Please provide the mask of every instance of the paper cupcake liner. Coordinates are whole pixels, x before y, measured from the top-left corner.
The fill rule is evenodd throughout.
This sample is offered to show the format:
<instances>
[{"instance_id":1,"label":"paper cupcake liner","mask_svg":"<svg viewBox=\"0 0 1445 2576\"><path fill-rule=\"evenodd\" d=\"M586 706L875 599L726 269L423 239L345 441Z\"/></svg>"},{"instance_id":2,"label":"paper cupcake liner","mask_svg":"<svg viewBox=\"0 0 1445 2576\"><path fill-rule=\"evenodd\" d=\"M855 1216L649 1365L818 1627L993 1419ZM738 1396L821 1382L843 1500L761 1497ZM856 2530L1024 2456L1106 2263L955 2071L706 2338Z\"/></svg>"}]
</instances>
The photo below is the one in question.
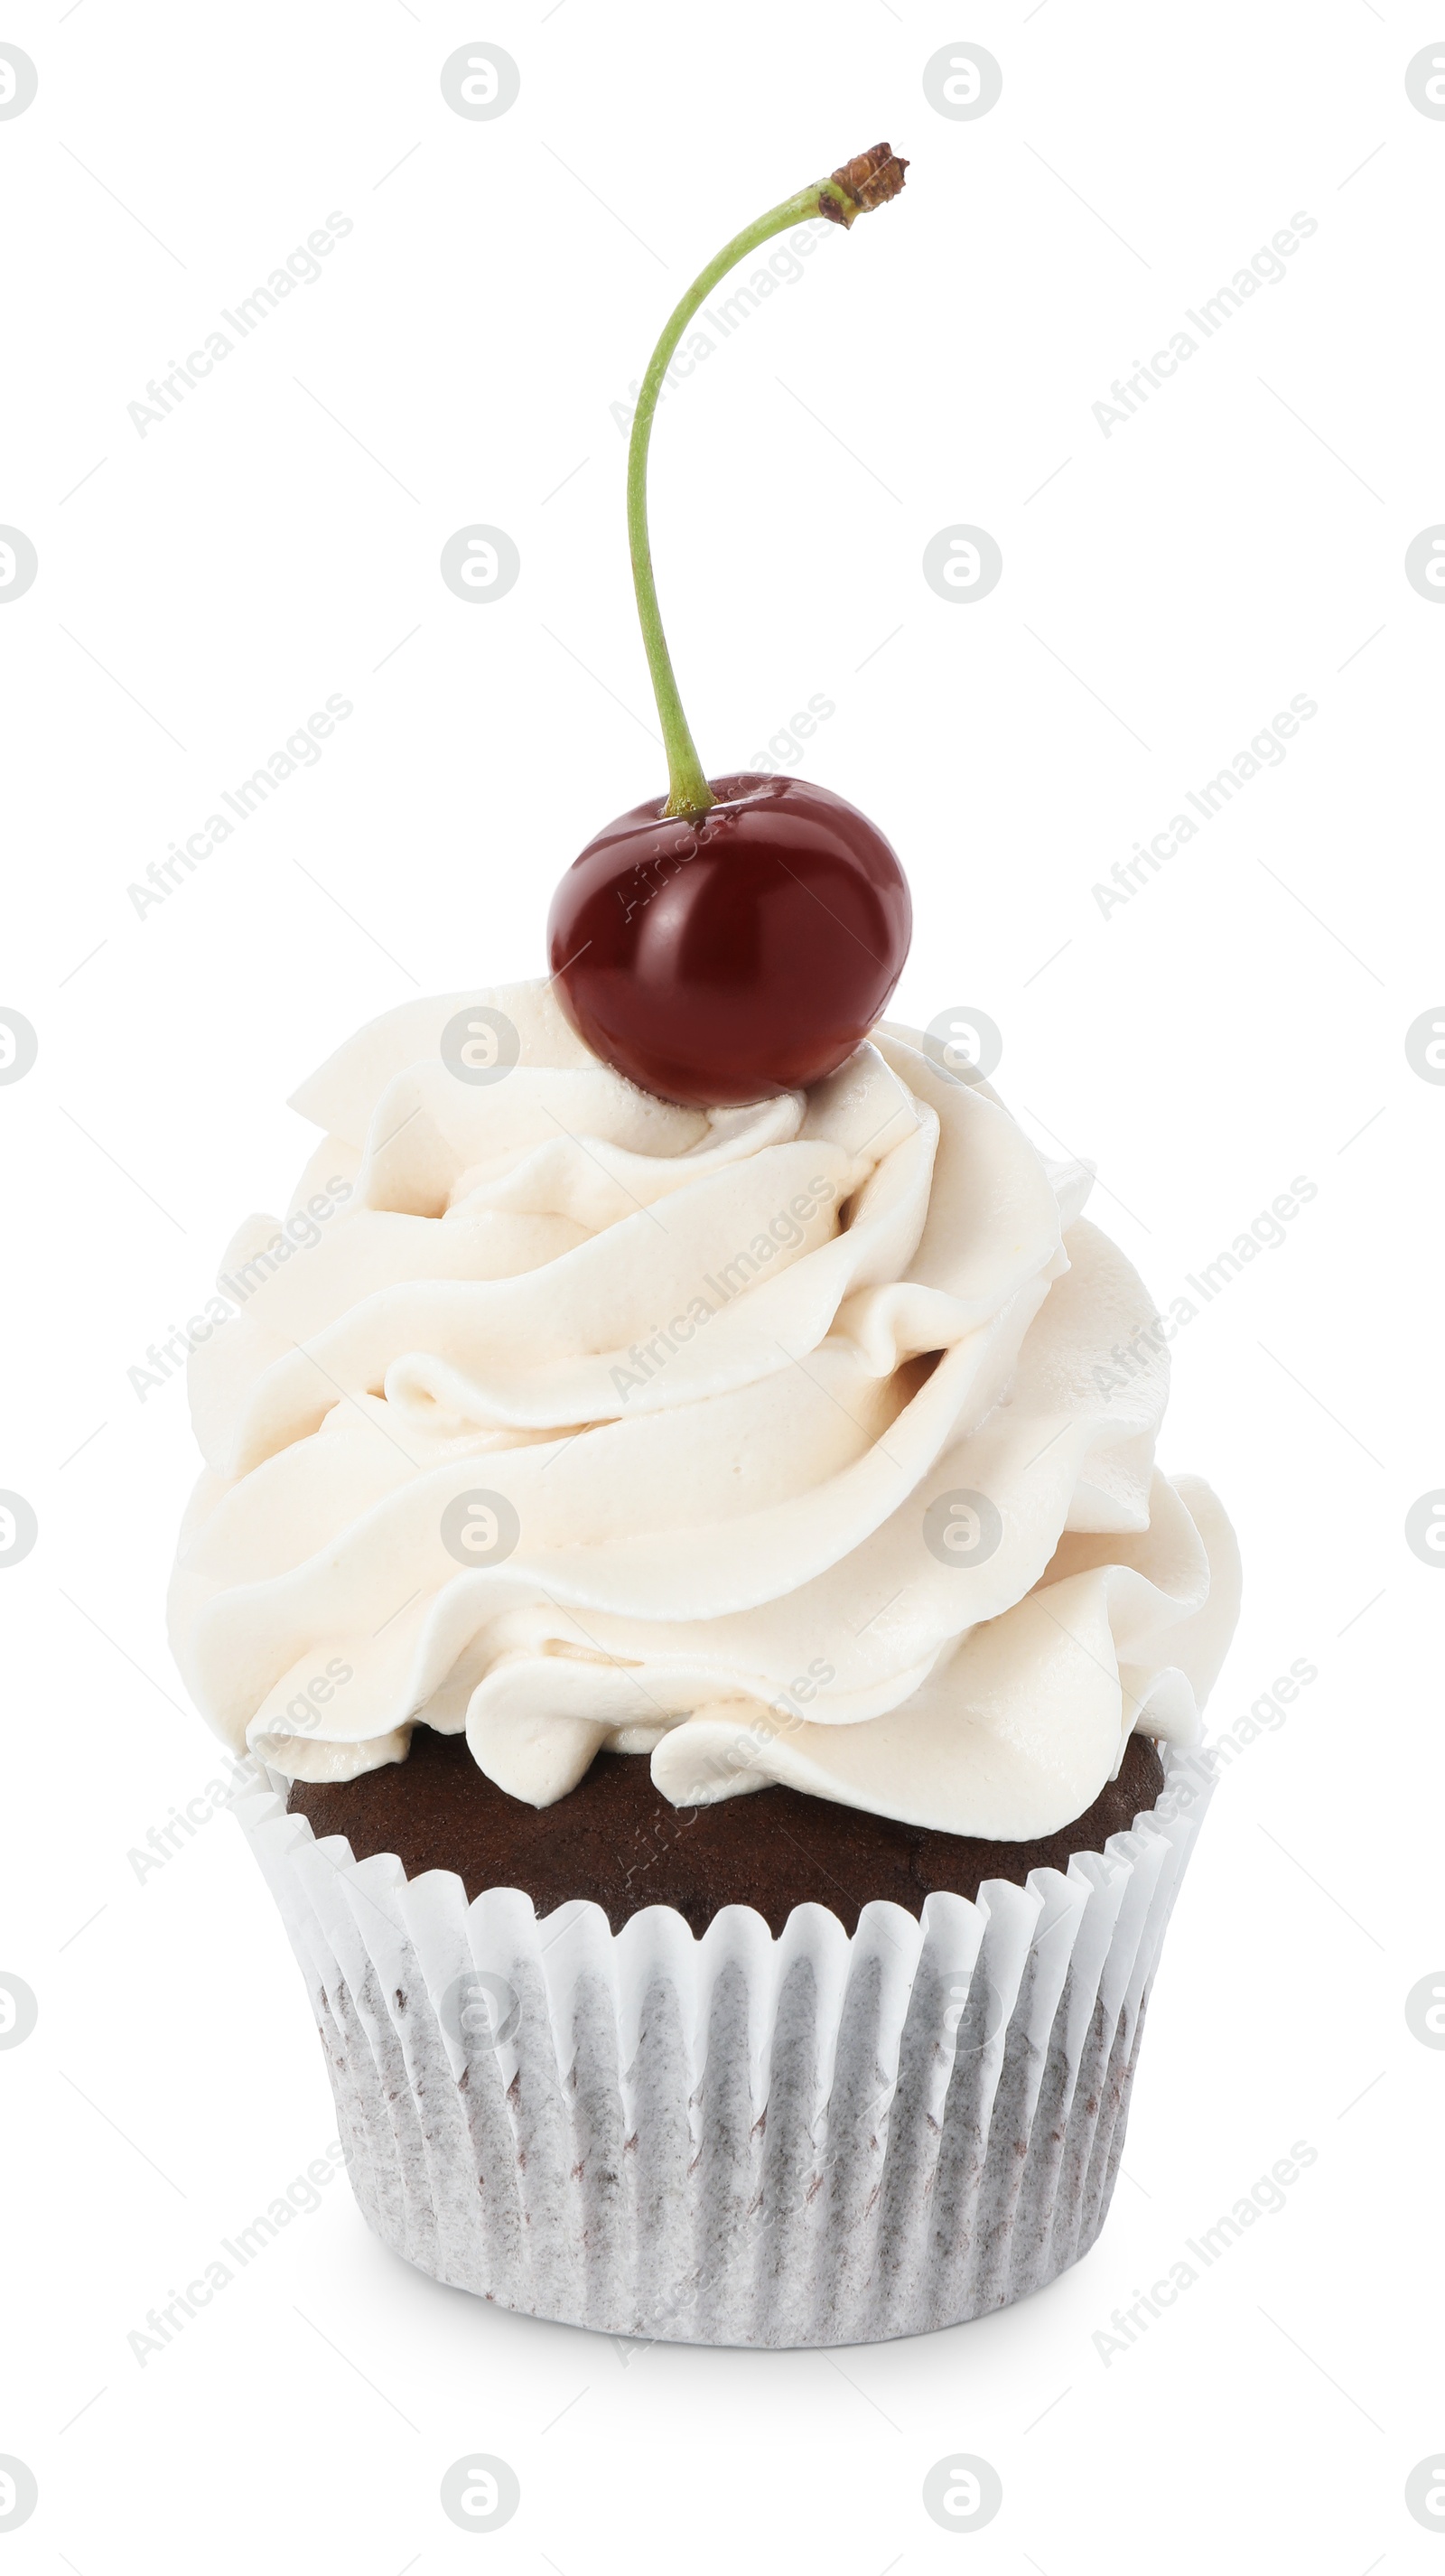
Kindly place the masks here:
<instances>
[{"instance_id":1,"label":"paper cupcake liner","mask_svg":"<svg viewBox=\"0 0 1445 2576\"><path fill-rule=\"evenodd\" d=\"M651 1907L614 1935L600 1906L577 1900L538 1920L528 1896L498 1888L469 1904L460 1878L437 1870L409 1881L394 1855L356 1861L344 1837L316 1841L306 1818L286 1814L283 1778L235 1806L280 1907L311 1993L356 2199L382 2241L433 2277L527 2314L631 2337L780 2348L871 2342L957 2324L1038 2290L1090 2248L1109 2209L1151 1976L1207 1794L1165 1750L1165 1790L1129 1831L1020 1886L988 1880L975 1901L932 1893L919 1920L890 1902L865 1905L851 1939L827 1908L801 1905L777 1938L751 1908L725 1908L698 1939L675 1909Z\"/></svg>"}]
</instances>

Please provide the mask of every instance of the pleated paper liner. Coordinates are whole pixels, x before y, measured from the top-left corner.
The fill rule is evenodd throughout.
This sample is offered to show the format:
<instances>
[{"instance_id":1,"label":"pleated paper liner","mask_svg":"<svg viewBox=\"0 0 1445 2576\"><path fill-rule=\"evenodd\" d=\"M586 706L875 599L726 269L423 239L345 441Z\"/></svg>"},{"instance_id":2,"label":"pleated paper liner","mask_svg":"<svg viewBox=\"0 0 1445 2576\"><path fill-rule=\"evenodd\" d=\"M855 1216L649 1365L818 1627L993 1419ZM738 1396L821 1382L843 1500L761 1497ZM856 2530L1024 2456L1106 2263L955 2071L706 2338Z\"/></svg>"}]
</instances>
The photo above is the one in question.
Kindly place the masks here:
<instances>
[{"instance_id":1,"label":"pleated paper liner","mask_svg":"<svg viewBox=\"0 0 1445 2576\"><path fill-rule=\"evenodd\" d=\"M1208 1795L1165 1748L1165 1789L1129 1832L1018 1885L988 1880L975 1901L933 1893L917 1919L890 1902L865 1905L852 1938L823 1906L799 1906L777 1938L751 1908L725 1908L698 1939L673 1908L649 1908L614 1935L600 1906L572 1901L539 1921L526 1895L499 1888L469 1904L459 1877L435 1870L409 1881L393 1855L354 1861L349 1844L286 1812L284 1778L235 1807L284 1915L322 2038L352 2183L365 2217L387 2245L433 2277L530 2315L629 2336L708 2344L786 2347L874 2342L966 2321L1038 2290L1090 2248L1109 2208L1150 1985L1169 1914Z\"/></svg>"}]
</instances>

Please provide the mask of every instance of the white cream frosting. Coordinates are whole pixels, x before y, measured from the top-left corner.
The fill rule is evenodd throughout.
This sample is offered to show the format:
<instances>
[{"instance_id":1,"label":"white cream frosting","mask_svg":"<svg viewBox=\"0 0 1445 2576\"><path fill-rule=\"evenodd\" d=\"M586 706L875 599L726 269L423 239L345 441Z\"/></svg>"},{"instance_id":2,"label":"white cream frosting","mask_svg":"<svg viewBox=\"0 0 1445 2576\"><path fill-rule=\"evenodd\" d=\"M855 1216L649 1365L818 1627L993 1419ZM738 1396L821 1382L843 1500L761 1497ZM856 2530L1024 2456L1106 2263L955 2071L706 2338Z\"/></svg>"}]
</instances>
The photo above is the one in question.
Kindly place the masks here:
<instances>
[{"instance_id":1,"label":"white cream frosting","mask_svg":"<svg viewBox=\"0 0 1445 2576\"><path fill-rule=\"evenodd\" d=\"M292 1203L350 1184L336 1212L278 1261L276 1219L250 1219L223 1265L251 1293L190 1360L192 1410L206 1466L187 1515L171 1595L172 1645L191 1690L217 1732L295 1777L334 1781L405 1757L414 1723L466 1734L475 1761L510 1794L543 1807L571 1790L602 1746L648 1756L659 1790L682 1807L775 1783L952 1833L1031 1839L1073 1820L1115 1772L1131 1730L1190 1743L1237 1618L1240 1573L1233 1534L1209 1487L1154 1468L1168 1357L1146 1334L1155 1309L1130 1263L1081 1213L1090 1174L1043 1158L986 1084L957 1082L929 1062L918 1034L885 1025L825 1084L742 1109L699 1111L651 1099L591 1056L541 983L406 1003L356 1034L303 1086L292 1104L326 1132ZM516 1024L521 1059L495 1082L468 1084L441 1060L441 1031L478 1002ZM987 1498L1002 1534L971 1563L933 1554L924 1531L929 1504L959 1491ZM509 1554L460 1564L442 1536L445 1507L478 1490L501 1499Z\"/></svg>"}]
</instances>

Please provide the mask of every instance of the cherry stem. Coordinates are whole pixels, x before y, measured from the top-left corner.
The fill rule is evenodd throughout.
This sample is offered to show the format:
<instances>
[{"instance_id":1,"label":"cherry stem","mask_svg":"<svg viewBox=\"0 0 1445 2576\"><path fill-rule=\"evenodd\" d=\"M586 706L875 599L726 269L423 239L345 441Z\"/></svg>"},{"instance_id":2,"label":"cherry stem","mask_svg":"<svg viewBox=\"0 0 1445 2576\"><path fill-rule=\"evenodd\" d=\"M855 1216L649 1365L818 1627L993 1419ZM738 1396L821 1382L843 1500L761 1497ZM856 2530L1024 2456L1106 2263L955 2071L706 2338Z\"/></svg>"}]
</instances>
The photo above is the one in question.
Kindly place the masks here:
<instances>
[{"instance_id":1,"label":"cherry stem","mask_svg":"<svg viewBox=\"0 0 1445 2576\"><path fill-rule=\"evenodd\" d=\"M650 360L639 393L630 438L627 473L627 508L629 543L638 613L668 761L670 790L663 811L668 816L701 817L715 801L700 762L681 703L658 606L647 521L646 475L652 424L662 384L684 329L724 276L742 259L775 235L825 211L848 227L862 207L854 193L832 177L808 185L737 234L700 273L670 316Z\"/></svg>"}]
</instances>

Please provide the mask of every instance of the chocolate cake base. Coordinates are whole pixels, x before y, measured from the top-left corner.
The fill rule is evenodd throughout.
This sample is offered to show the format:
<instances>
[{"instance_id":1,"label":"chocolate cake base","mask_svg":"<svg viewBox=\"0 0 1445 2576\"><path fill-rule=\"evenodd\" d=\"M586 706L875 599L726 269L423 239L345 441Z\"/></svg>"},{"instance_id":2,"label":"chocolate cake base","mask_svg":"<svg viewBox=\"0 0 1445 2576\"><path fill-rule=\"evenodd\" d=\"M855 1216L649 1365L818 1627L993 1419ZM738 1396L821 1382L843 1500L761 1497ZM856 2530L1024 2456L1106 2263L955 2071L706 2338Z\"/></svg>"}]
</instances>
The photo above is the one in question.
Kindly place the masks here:
<instances>
[{"instance_id":1,"label":"chocolate cake base","mask_svg":"<svg viewBox=\"0 0 1445 2576\"><path fill-rule=\"evenodd\" d=\"M408 1758L340 1784L293 1783L287 1809L306 1815L317 1838L344 1835L356 1859L395 1853L409 1878L442 1869L460 1876L470 1901L494 1887L515 1887L531 1896L539 1918L571 1899L589 1899L603 1908L613 1931L648 1905L675 1907L697 1935L728 1904L752 1906L778 1934L795 1906L814 1901L833 1910L851 1936L863 1904L887 1899L917 1916L928 1893L946 1890L972 1900L987 1877L1023 1885L1035 1867L1065 1869L1074 1852L1097 1851L1156 1802L1164 1773L1154 1742L1138 1733L1130 1738L1119 1775L1078 1820L1045 1839L1025 1843L961 1837L895 1822L777 1785L697 1809L676 1809L655 1789L645 1757L600 1754L575 1790L541 1811L504 1793L478 1769L463 1735L443 1736L419 1725Z\"/></svg>"}]
</instances>

